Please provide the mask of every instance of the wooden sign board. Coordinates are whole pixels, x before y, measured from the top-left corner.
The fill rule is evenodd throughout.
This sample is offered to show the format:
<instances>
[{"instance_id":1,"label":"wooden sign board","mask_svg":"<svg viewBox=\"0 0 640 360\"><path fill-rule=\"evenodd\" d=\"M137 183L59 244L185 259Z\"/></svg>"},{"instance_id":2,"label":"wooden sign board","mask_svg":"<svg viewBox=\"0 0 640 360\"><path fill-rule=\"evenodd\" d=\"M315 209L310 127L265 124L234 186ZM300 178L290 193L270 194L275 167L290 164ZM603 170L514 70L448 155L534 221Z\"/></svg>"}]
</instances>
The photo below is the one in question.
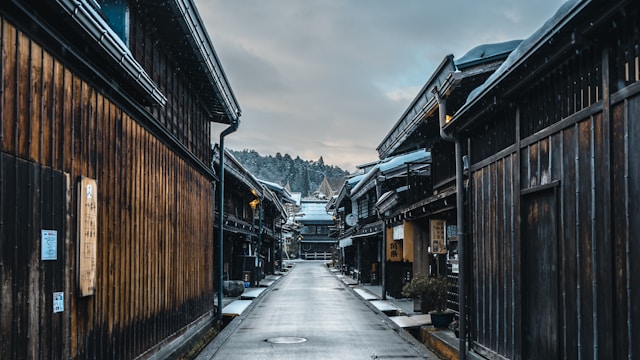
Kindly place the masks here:
<instances>
[{"instance_id":1,"label":"wooden sign board","mask_svg":"<svg viewBox=\"0 0 640 360\"><path fill-rule=\"evenodd\" d=\"M79 182L78 191L78 247L77 251L78 255L78 280L79 296L83 297L95 294L96 279L97 239L97 219L98 198L97 185L96 180L82 177Z\"/></svg>"},{"instance_id":2,"label":"wooden sign board","mask_svg":"<svg viewBox=\"0 0 640 360\"><path fill-rule=\"evenodd\" d=\"M431 237L430 245L432 254L446 254L447 250L445 240L446 220L430 220L430 239Z\"/></svg>"},{"instance_id":3,"label":"wooden sign board","mask_svg":"<svg viewBox=\"0 0 640 360\"><path fill-rule=\"evenodd\" d=\"M387 246L386 259L389 261L403 261L403 240L391 240L387 239Z\"/></svg>"}]
</instances>

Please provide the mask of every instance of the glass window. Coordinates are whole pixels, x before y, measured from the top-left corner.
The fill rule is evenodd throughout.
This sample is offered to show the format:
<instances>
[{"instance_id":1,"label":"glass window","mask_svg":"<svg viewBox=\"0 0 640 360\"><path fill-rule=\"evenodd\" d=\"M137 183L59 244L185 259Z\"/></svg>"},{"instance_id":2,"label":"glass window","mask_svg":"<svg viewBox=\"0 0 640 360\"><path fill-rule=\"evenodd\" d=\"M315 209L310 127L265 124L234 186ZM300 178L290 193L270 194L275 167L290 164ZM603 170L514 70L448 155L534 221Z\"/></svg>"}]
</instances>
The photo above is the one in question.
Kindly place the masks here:
<instances>
[{"instance_id":1,"label":"glass window","mask_svg":"<svg viewBox=\"0 0 640 360\"><path fill-rule=\"evenodd\" d=\"M315 234L316 232L316 226L312 225L306 225L301 229L301 233L304 234Z\"/></svg>"},{"instance_id":2,"label":"glass window","mask_svg":"<svg viewBox=\"0 0 640 360\"><path fill-rule=\"evenodd\" d=\"M129 25L129 8L126 0L98 0L100 9L110 27L124 43L128 45Z\"/></svg>"},{"instance_id":3,"label":"glass window","mask_svg":"<svg viewBox=\"0 0 640 360\"><path fill-rule=\"evenodd\" d=\"M321 226L317 226L317 234L329 234L329 226L323 225Z\"/></svg>"}]
</instances>

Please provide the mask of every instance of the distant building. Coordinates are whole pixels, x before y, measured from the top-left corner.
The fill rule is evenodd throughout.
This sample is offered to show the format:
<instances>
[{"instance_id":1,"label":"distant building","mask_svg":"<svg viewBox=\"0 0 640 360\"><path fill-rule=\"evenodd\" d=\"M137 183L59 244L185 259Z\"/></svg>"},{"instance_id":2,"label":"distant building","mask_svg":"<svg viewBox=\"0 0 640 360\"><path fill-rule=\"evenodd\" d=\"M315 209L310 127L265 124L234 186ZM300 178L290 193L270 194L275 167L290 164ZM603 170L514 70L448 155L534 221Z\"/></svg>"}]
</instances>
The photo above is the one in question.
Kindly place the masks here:
<instances>
[{"instance_id":1,"label":"distant building","mask_svg":"<svg viewBox=\"0 0 640 360\"><path fill-rule=\"evenodd\" d=\"M300 202L299 214L296 218L296 222L302 225L295 240L298 242L299 248L298 258L310 260L330 260L336 245L336 240L329 236L330 228L334 223L332 215L326 211L327 200L317 199L302 199Z\"/></svg>"},{"instance_id":2,"label":"distant building","mask_svg":"<svg viewBox=\"0 0 640 360\"><path fill-rule=\"evenodd\" d=\"M223 280L243 280L253 286L257 285L264 275L274 273L279 262L283 220L287 218L283 204L294 201L285 189L275 184L259 180L238 162L229 152L225 151L225 173L223 229ZM219 154L214 157L214 164L218 165ZM220 150L217 145L213 151L218 154Z\"/></svg>"}]
</instances>

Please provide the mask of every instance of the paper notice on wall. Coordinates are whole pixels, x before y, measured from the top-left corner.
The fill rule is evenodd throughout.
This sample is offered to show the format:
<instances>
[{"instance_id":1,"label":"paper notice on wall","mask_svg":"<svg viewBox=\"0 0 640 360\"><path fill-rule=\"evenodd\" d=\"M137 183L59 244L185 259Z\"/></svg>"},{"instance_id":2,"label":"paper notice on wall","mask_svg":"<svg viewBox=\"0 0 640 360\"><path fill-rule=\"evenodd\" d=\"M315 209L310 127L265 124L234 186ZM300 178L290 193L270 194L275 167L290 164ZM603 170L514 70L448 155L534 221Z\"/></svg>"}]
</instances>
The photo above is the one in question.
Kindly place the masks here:
<instances>
[{"instance_id":1,"label":"paper notice on wall","mask_svg":"<svg viewBox=\"0 0 640 360\"><path fill-rule=\"evenodd\" d=\"M59 313L64 311L64 293L62 292L54 292L53 295L53 312L55 313Z\"/></svg>"},{"instance_id":2,"label":"paper notice on wall","mask_svg":"<svg viewBox=\"0 0 640 360\"><path fill-rule=\"evenodd\" d=\"M41 260L57 260L57 230L41 230Z\"/></svg>"}]
</instances>

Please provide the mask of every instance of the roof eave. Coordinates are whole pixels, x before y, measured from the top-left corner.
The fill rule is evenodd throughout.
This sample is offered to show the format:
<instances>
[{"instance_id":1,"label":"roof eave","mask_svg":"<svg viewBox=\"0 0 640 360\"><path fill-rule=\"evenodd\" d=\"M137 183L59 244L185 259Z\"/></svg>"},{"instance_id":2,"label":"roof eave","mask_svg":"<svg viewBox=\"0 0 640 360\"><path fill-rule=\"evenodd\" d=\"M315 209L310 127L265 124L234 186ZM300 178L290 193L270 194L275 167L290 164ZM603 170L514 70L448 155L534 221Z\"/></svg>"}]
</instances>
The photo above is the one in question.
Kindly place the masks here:
<instances>
[{"instance_id":1,"label":"roof eave","mask_svg":"<svg viewBox=\"0 0 640 360\"><path fill-rule=\"evenodd\" d=\"M437 102L434 95L430 90L434 87L438 87L442 91L448 93L452 92L460 81L462 74L457 70L453 59L453 55L450 54L445 57L436 70L422 88L416 97L376 149L379 153L380 158L384 158L388 156L403 143L409 135L422 121L430 116L437 108ZM424 98L424 102L419 100ZM395 138L392 138L395 133Z\"/></svg>"},{"instance_id":2,"label":"roof eave","mask_svg":"<svg viewBox=\"0 0 640 360\"><path fill-rule=\"evenodd\" d=\"M205 75L218 96L220 101L224 104L225 114L212 114L212 121L230 124L237 122L241 114L241 109L219 60L203 22L192 0L175 0L170 4L175 16L181 24L185 31L190 35L188 38L196 55L203 66Z\"/></svg>"},{"instance_id":3,"label":"roof eave","mask_svg":"<svg viewBox=\"0 0 640 360\"><path fill-rule=\"evenodd\" d=\"M488 79L489 83L486 84L477 95L472 98L471 101L464 104L458 109L449 123L443 128L446 133L460 133L467 128L472 123L490 110L497 102L496 98L491 98L496 89L499 84L518 70L535 55L539 52L541 47L548 43L550 39L557 35L560 29L564 28L568 22L572 21L583 9L593 2L590 0L584 0L575 2L568 11L551 26L540 36L535 39L532 39L533 43L527 47L523 54L516 60L498 76ZM520 46L526 45L526 39Z\"/></svg>"}]
</instances>

